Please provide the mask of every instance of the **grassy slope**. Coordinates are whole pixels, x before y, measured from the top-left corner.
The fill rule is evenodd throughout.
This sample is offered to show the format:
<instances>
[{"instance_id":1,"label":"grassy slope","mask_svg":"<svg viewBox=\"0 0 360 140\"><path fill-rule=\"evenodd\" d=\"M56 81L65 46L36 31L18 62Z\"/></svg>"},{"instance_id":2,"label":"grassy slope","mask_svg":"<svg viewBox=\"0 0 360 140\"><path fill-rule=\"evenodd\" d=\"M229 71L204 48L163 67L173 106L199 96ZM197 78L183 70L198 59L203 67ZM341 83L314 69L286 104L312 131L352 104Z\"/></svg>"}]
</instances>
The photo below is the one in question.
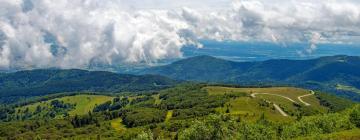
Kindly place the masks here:
<instances>
[{"instance_id":1,"label":"grassy slope","mask_svg":"<svg viewBox=\"0 0 360 140\"><path fill-rule=\"evenodd\" d=\"M243 97L239 97L235 99L231 99L224 107L217 108L217 111L220 112L225 113L228 105L230 105L229 110L230 110L230 114L234 115L238 115L245 116L250 120L256 120L263 112L270 119L274 121L288 121L294 119L293 117L284 117L270 105L269 107L261 107L259 104L262 98L282 106L286 110L293 111L296 109L291 101L287 100L287 99L276 96L270 95L263 95L259 94L254 98L249 97L253 93L268 93L280 95L288 97L299 103L300 103L297 97L303 95L311 93L307 90L298 88L286 87L261 88L238 88L222 87L210 86L205 88L209 93L211 95L236 94L247 93L248 97ZM318 99L314 96L308 96L301 99L306 102L310 103L312 108L316 109L320 112L327 112L327 108L321 106Z\"/></svg>"},{"instance_id":2,"label":"grassy slope","mask_svg":"<svg viewBox=\"0 0 360 140\"><path fill-rule=\"evenodd\" d=\"M306 90L298 88L286 87L280 87L262 88L239 88L221 87L216 87L211 86L206 88L210 93L211 94L215 94L234 93L238 92L243 93L249 93L247 94L256 93L268 93L282 95L290 98L296 101L301 102L299 101L298 101L297 97L302 95L309 94L310 92Z\"/></svg>"},{"instance_id":3,"label":"grassy slope","mask_svg":"<svg viewBox=\"0 0 360 140\"><path fill-rule=\"evenodd\" d=\"M153 104L158 105L161 103L160 94L155 94L157 95L153 95L154 100L155 98L155 103Z\"/></svg>"},{"instance_id":4,"label":"grassy slope","mask_svg":"<svg viewBox=\"0 0 360 140\"><path fill-rule=\"evenodd\" d=\"M165 122L171 121L169 120L171 119L173 114L173 110L169 110L166 115Z\"/></svg>"},{"instance_id":5,"label":"grassy slope","mask_svg":"<svg viewBox=\"0 0 360 140\"><path fill-rule=\"evenodd\" d=\"M286 99L277 96L265 95L258 95L254 98L249 95L254 92L263 93L261 92L267 93L283 95L292 99L299 102L297 99L298 96L309 94L307 90L296 88L287 87L273 88L239 88L217 87L210 86L203 88L208 91L210 95L238 94L240 95L246 92L247 96L242 96L235 98L230 99L223 107L216 108L216 111L220 113L226 113L227 106L230 106L230 114L235 117L240 116L245 120L254 121L258 120L260 116L264 113L267 119L278 122L293 122L295 119L295 117L285 117L280 114L277 110L273 109L273 106L265 107L260 106L259 103L263 99L269 100L283 106L288 110L295 109L292 105L292 103ZM64 103L77 103L76 109L71 111L70 114L86 114L90 108L91 111L95 104L99 104L107 101L112 100L113 97L97 95L78 95L74 96L68 96L56 99L66 102ZM124 124L123 125L121 117L116 119L102 122L103 123L109 125L104 131L108 131L112 133L120 134L130 132L126 130L141 130L146 127L126 128ZM359 138L359 129L355 129L357 130L352 130L334 133L330 135L324 135L324 138L341 138L345 137L354 138L352 137ZM326 110L326 108L319 105L318 99L313 96L308 96L303 98L304 101L309 103L315 108L322 109ZM20 108L22 109L28 108L34 111L37 105L48 106L51 100L45 102L41 102L23 107ZM170 124L176 121L175 119L171 119L173 114L173 110L168 110L164 124ZM155 99L152 99L152 104L158 105L163 101L159 99L159 94L151 96ZM131 100L144 96L135 96L127 97ZM190 121L194 119L198 119L202 117L195 117L184 121ZM81 136L77 136L76 138L87 138L85 134ZM129 105L127 107L136 107L138 106Z\"/></svg>"},{"instance_id":6,"label":"grassy slope","mask_svg":"<svg viewBox=\"0 0 360 140\"><path fill-rule=\"evenodd\" d=\"M109 101L113 99L113 97L106 96L92 95L77 95L79 96L67 97L61 98L61 100L67 103L77 104L76 105L76 109L69 112L70 115L74 115L76 114L80 115L88 113L88 112L93 110L93 109L97 104L101 104L107 101Z\"/></svg>"},{"instance_id":7,"label":"grassy slope","mask_svg":"<svg viewBox=\"0 0 360 140\"><path fill-rule=\"evenodd\" d=\"M125 130L126 128L122 123L122 119L120 118L116 118L118 119L111 120L111 123L110 121L112 128L114 128L117 132L121 132Z\"/></svg>"},{"instance_id":8,"label":"grassy slope","mask_svg":"<svg viewBox=\"0 0 360 140\"><path fill-rule=\"evenodd\" d=\"M17 110L24 110L29 107L29 111L34 112L37 106L45 107L49 108L50 106L50 102L53 100L60 100L65 102L66 103L76 104L76 105L75 109L70 111L69 113L70 115L74 115L76 114L81 115L86 114L94 108L96 104L100 104L113 99L113 97L100 95L78 95L74 96L65 96L67 97L58 98L47 101L40 102L29 105L23 106L16 109Z\"/></svg>"}]
</instances>

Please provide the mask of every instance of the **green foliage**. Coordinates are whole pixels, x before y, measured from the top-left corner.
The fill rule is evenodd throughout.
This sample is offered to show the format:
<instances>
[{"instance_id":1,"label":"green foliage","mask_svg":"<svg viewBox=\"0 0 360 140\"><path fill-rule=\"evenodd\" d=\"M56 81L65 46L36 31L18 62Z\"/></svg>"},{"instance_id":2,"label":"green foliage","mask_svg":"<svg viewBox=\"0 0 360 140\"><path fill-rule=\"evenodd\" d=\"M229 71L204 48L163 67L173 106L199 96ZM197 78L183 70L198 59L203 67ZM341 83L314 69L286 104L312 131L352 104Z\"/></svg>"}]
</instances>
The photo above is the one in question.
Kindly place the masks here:
<instances>
[{"instance_id":1,"label":"green foliage","mask_svg":"<svg viewBox=\"0 0 360 140\"><path fill-rule=\"evenodd\" d=\"M15 109L10 106L2 105L0 105L0 120L7 120L5 121L9 120L9 116L15 113Z\"/></svg>"},{"instance_id":2,"label":"green foliage","mask_svg":"<svg viewBox=\"0 0 360 140\"><path fill-rule=\"evenodd\" d=\"M130 109L126 109L122 110L122 114L121 116L123 120L123 124L124 124L128 127L132 127L148 125L149 124L163 122L165 119L166 115L166 111L153 108L132 108Z\"/></svg>"},{"instance_id":3,"label":"green foliage","mask_svg":"<svg viewBox=\"0 0 360 140\"><path fill-rule=\"evenodd\" d=\"M124 107L130 103L128 102L130 102L128 98L121 98L123 99L118 98L114 98L112 102L110 101L108 101L102 104L98 105L97 104L93 110L93 112L101 112L109 110L110 111L118 110Z\"/></svg>"},{"instance_id":4,"label":"green foliage","mask_svg":"<svg viewBox=\"0 0 360 140\"><path fill-rule=\"evenodd\" d=\"M359 105L355 107L354 108L350 114L350 122L354 124L359 128L360 128L360 107Z\"/></svg>"},{"instance_id":5,"label":"green foliage","mask_svg":"<svg viewBox=\"0 0 360 140\"><path fill-rule=\"evenodd\" d=\"M79 92L83 91L102 92L112 92L135 91L139 91L156 90L165 88L173 85L178 82L165 77L152 75L136 76L137 75L120 74L108 72L101 71L71 70L63 70L45 69L43 70L37 70L21 71L13 73L8 73L0 75L0 97L9 98L16 96L34 96L51 94L65 92Z\"/></svg>"},{"instance_id":6,"label":"green foliage","mask_svg":"<svg viewBox=\"0 0 360 140\"><path fill-rule=\"evenodd\" d=\"M221 139L231 139L232 137L231 132L228 127L229 127L224 121L222 117L216 116L211 115L204 120L200 121L198 120L194 121L190 127L180 132L178 136L179 140L202 140Z\"/></svg>"},{"instance_id":7,"label":"green foliage","mask_svg":"<svg viewBox=\"0 0 360 140\"><path fill-rule=\"evenodd\" d=\"M267 101L257 98L252 98L242 92L236 91L223 94L209 94L207 90L204 90L204 85L198 84L185 84L169 89L163 90L157 93L147 93L122 97L110 97L106 96L105 100L101 99L101 103L93 107L88 113L79 115L68 115L61 118L57 117L42 117L38 114L45 114L58 116L56 109L63 111L62 113L71 112L68 107L74 105L70 98L74 100L74 96L52 99L46 102L49 108L38 103L32 106L27 106L17 110L11 110L10 106L0 106L0 111L15 114L22 114L18 117L30 117L22 121L11 119L7 122L0 122L0 139L122 139L126 140L130 139L149 140L171 139L186 140L222 140L235 139L258 140L311 138L317 138L317 136L329 136L341 134L345 132L357 133L355 126L359 127L360 109L358 105L346 109L335 113L330 112L326 113L319 113L315 108L318 106L304 106L300 104L292 104L295 109L294 113L299 117L284 117L277 113ZM239 106L247 105L248 109L252 109L257 115L251 114L247 114L235 109ZM81 101L88 100L94 101L89 95L85 95L77 100L77 108ZM311 103L318 101L314 96L312 99L307 98L305 101L311 101ZM280 121L274 121L274 117L277 117ZM234 104L233 101L238 102L242 104ZM14 116L6 114L7 118ZM352 134L355 138L360 135ZM288 121L282 121L280 119L288 119ZM219 108L225 109L222 111L218 111ZM96 96L97 99L103 96ZM155 100L162 100L156 103ZM275 114L268 114L272 112Z\"/></svg>"},{"instance_id":8,"label":"green foliage","mask_svg":"<svg viewBox=\"0 0 360 140\"><path fill-rule=\"evenodd\" d=\"M76 116L71 119L71 124L76 128L91 124L95 124L99 125L98 120L96 117L95 118L91 112L90 112L86 115L81 116L75 115Z\"/></svg>"},{"instance_id":9,"label":"green foliage","mask_svg":"<svg viewBox=\"0 0 360 140\"><path fill-rule=\"evenodd\" d=\"M286 60L282 59L278 60L272 60L257 62L235 62L221 59L209 56L198 56L178 61L168 65L150 68L141 73L152 74L160 74L171 78L192 81L199 81L219 83L228 83L246 85L294 85L294 86L321 90L336 93L340 96L346 97L355 101L360 101L360 94L352 91L337 90L335 85L339 83L345 83L349 86L360 89L360 64L359 66L360 57L356 56L337 56L323 57L311 60Z\"/></svg>"},{"instance_id":10,"label":"green foliage","mask_svg":"<svg viewBox=\"0 0 360 140\"><path fill-rule=\"evenodd\" d=\"M149 130L147 131L143 131L133 140L154 140L153 137L153 135L151 131Z\"/></svg>"},{"instance_id":11,"label":"green foliage","mask_svg":"<svg viewBox=\"0 0 360 140\"><path fill-rule=\"evenodd\" d=\"M282 127L281 136L288 139L290 138L294 138L302 136L308 136L322 134L326 134L340 131L352 129L354 124L352 124L349 120L348 115L335 113L336 114L329 114L320 116L308 117L304 118L297 122L291 125L286 125Z\"/></svg>"},{"instance_id":12,"label":"green foliage","mask_svg":"<svg viewBox=\"0 0 360 140\"><path fill-rule=\"evenodd\" d=\"M201 88L205 85L192 84L188 84L165 90L160 92L160 99L162 99L162 101L160 105L159 104L160 108L171 110L174 109L183 109L199 107L200 108L215 108L221 106L223 106L228 99L229 97L227 98L223 96L209 96L207 91Z\"/></svg>"},{"instance_id":13,"label":"green foliage","mask_svg":"<svg viewBox=\"0 0 360 140\"><path fill-rule=\"evenodd\" d=\"M329 107L331 112L336 112L341 111L354 105L354 102L351 101L343 98L328 94L319 92L316 92L316 97L320 100L320 104L324 106Z\"/></svg>"},{"instance_id":14,"label":"green foliage","mask_svg":"<svg viewBox=\"0 0 360 140\"><path fill-rule=\"evenodd\" d=\"M104 103L96 106L93 110L93 112L98 112L105 111L109 109L112 103L111 101L108 101Z\"/></svg>"},{"instance_id":15,"label":"green foliage","mask_svg":"<svg viewBox=\"0 0 360 140\"><path fill-rule=\"evenodd\" d=\"M173 110L173 119L182 119L193 118L207 115L213 113L215 113L215 110L210 108L196 107L192 107L194 108L186 109L177 109Z\"/></svg>"},{"instance_id":16,"label":"green foliage","mask_svg":"<svg viewBox=\"0 0 360 140\"><path fill-rule=\"evenodd\" d=\"M54 100L53 99L50 103L50 105L54 108L60 108L64 109L73 108L75 105L67 103L64 103L64 101ZM39 106L37 106L37 111L35 112L39 112L41 111L41 107Z\"/></svg>"}]
</instances>

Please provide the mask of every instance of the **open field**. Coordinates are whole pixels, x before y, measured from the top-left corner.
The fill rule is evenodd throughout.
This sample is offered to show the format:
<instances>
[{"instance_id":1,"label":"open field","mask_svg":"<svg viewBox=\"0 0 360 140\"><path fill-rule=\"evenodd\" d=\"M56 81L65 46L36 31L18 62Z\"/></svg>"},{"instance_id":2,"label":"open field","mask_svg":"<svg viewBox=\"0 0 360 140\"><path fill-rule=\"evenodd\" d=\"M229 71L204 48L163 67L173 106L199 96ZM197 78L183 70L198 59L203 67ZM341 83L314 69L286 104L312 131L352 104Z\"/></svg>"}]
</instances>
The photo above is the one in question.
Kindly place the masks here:
<instances>
[{"instance_id":1,"label":"open field","mask_svg":"<svg viewBox=\"0 0 360 140\"><path fill-rule=\"evenodd\" d=\"M122 124L122 119L120 118L116 118L118 119L111 120L111 123L110 121L112 128L114 128L116 131L121 132L123 131L127 128Z\"/></svg>"},{"instance_id":2,"label":"open field","mask_svg":"<svg viewBox=\"0 0 360 140\"><path fill-rule=\"evenodd\" d=\"M284 87L279 87L261 88L240 88L222 87L210 86L205 88L208 92L209 90L210 95L222 94L229 93L246 93L250 94L255 93L269 93L273 94L282 95L288 97L297 102L301 102L296 98L299 96L309 94L310 92L309 90L301 89L302 88Z\"/></svg>"},{"instance_id":3,"label":"open field","mask_svg":"<svg viewBox=\"0 0 360 140\"><path fill-rule=\"evenodd\" d=\"M262 100L260 98L242 97L238 97L240 98L232 99L228 102L226 104L224 107L220 107L216 109L216 111L222 113L226 113L227 108L229 108L229 114L233 115L234 116L240 116L247 120L254 121L258 119L262 114L263 113L268 118L274 121L290 121L293 119L291 118L282 116L279 112L275 110L271 104L267 107L263 107L258 103Z\"/></svg>"},{"instance_id":4,"label":"open field","mask_svg":"<svg viewBox=\"0 0 360 140\"><path fill-rule=\"evenodd\" d=\"M24 110L27 108L28 108L30 112L34 112L36 110L37 106L41 106L43 108L51 109L50 104L51 101L56 100L63 101L64 103L75 104L75 109L72 110L68 112L70 116L76 115L82 115L86 114L90 111L92 111L94 107L98 104L101 104L107 101L111 101L114 97L107 96L101 95L76 95L74 96L68 96L60 98L58 98L46 101L40 102L33 104L28 105L17 108L16 110Z\"/></svg>"},{"instance_id":5,"label":"open field","mask_svg":"<svg viewBox=\"0 0 360 140\"><path fill-rule=\"evenodd\" d=\"M158 105L161 103L160 94L157 94L152 96L155 100L155 103L153 104Z\"/></svg>"},{"instance_id":6,"label":"open field","mask_svg":"<svg viewBox=\"0 0 360 140\"><path fill-rule=\"evenodd\" d=\"M171 119L173 114L173 110L169 110L166 115L165 122L171 121L169 120Z\"/></svg>"},{"instance_id":7,"label":"open field","mask_svg":"<svg viewBox=\"0 0 360 140\"><path fill-rule=\"evenodd\" d=\"M79 115L87 114L90 110L91 112L95 106L103 103L107 101L110 101L114 98L109 96L93 95L78 95L72 97L70 96L61 98L60 100L64 101L66 103L76 104L76 106L75 110L70 111L69 114L72 115L78 114Z\"/></svg>"},{"instance_id":8,"label":"open field","mask_svg":"<svg viewBox=\"0 0 360 140\"><path fill-rule=\"evenodd\" d=\"M275 110L274 106L278 106L285 112L291 116L299 109L298 105L306 106L310 106L314 110L318 112L327 112L327 108L320 105L319 100L315 96L311 95L311 91L299 88L285 87L258 88L238 88L224 87L210 86L205 88L209 94L214 96L227 94L236 95L236 94L240 95L246 93L245 97L241 96L231 100L223 107L217 109L218 112L226 112L227 108L231 115L240 115L245 116L251 118L257 118L263 113L272 120L276 121L281 120L281 121L294 119L294 117L286 117L280 114L281 110ZM269 102L267 103L264 106L264 102Z\"/></svg>"}]
</instances>

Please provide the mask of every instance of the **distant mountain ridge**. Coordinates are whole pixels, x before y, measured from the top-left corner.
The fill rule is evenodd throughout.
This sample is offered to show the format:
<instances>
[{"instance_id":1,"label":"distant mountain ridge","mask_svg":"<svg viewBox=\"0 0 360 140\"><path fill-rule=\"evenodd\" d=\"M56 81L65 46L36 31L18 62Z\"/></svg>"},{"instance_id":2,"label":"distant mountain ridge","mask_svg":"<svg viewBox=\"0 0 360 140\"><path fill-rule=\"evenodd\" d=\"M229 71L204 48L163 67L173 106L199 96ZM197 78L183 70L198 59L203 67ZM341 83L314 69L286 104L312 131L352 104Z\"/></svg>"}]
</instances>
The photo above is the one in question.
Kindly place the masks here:
<instances>
[{"instance_id":1,"label":"distant mountain ridge","mask_svg":"<svg viewBox=\"0 0 360 140\"><path fill-rule=\"evenodd\" d=\"M150 68L141 72L141 74L157 74L167 76L171 78L185 80L190 80L210 82L229 83L248 85L265 83L272 84L286 84L308 88L317 89L333 92L354 100L360 101L360 95L346 91L335 90L336 84L342 84L358 88L360 88L360 57L356 56L336 55L338 56L330 56L307 60L295 60L279 59L254 62L235 62L209 56L198 56L178 61L168 65Z\"/></svg>"},{"instance_id":2,"label":"distant mountain ridge","mask_svg":"<svg viewBox=\"0 0 360 140\"><path fill-rule=\"evenodd\" d=\"M178 82L163 76L153 75L141 75L141 76L126 74L119 74L110 72L100 71L92 71L73 69L68 70L46 69L40 69L38 70L34 70L20 71L12 73L4 73L0 74L0 97L19 96L26 96L43 95L62 92L74 92L78 91L101 92L111 92L134 91L140 91L158 89L163 87L158 85L172 86Z\"/></svg>"}]
</instances>

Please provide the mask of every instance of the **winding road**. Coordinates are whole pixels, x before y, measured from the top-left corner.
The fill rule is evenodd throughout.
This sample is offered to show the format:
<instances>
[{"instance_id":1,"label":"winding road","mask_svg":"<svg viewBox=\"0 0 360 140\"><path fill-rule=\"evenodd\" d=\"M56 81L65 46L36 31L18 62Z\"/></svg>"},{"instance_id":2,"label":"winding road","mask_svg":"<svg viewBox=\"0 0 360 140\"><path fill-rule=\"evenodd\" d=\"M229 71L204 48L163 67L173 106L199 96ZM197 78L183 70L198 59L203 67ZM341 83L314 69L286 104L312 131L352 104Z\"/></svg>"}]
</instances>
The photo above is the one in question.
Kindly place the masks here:
<instances>
[{"instance_id":1,"label":"winding road","mask_svg":"<svg viewBox=\"0 0 360 140\"><path fill-rule=\"evenodd\" d=\"M312 105L306 102L301 99L303 97L314 95L316 93L312 90L310 90L310 94L308 94L297 97L299 101L306 105L307 106L309 106Z\"/></svg>"},{"instance_id":2,"label":"winding road","mask_svg":"<svg viewBox=\"0 0 360 140\"><path fill-rule=\"evenodd\" d=\"M271 95L281 97L286 99L294 103L298 103L297 102L290 98L282 95L267 93L254 93L250 95L251 97L255 98L257 94L258 96L259 94L266 95ZM301 98L313 95L316 93L312 90L310 90L310 94L302 95L297 97L298 100L306 106L309 106L312 105L302 100ZM278 110L280 113L280 114L286 117L289 115L285 113L277 104L273 103L273 105L277 111Z\"/></svg>"},{"instance_id":3,"label":"winding road","mask_svg":"<svg viewBox=\"0 0 360 140\"><path fill-rule=\"evenodd\" d=\"M296 103L294 100L288 97L282 95L267 93L254 93L250 95L253 97L257 97L255 96L260 94L265 95L269 95L278 96L286 99L294 103Z\"/></svg>"},{"instance_id":4,"label":"winding road","mask_svg":"<svg viewBox=\"0 0 360 140\"><path fill-rule=\"evenodd\" d=\"M288 116L278 105L274 103L273 105L275 108L276 109L284 116L287 117Z\"/></svg>"}]
</instances>

